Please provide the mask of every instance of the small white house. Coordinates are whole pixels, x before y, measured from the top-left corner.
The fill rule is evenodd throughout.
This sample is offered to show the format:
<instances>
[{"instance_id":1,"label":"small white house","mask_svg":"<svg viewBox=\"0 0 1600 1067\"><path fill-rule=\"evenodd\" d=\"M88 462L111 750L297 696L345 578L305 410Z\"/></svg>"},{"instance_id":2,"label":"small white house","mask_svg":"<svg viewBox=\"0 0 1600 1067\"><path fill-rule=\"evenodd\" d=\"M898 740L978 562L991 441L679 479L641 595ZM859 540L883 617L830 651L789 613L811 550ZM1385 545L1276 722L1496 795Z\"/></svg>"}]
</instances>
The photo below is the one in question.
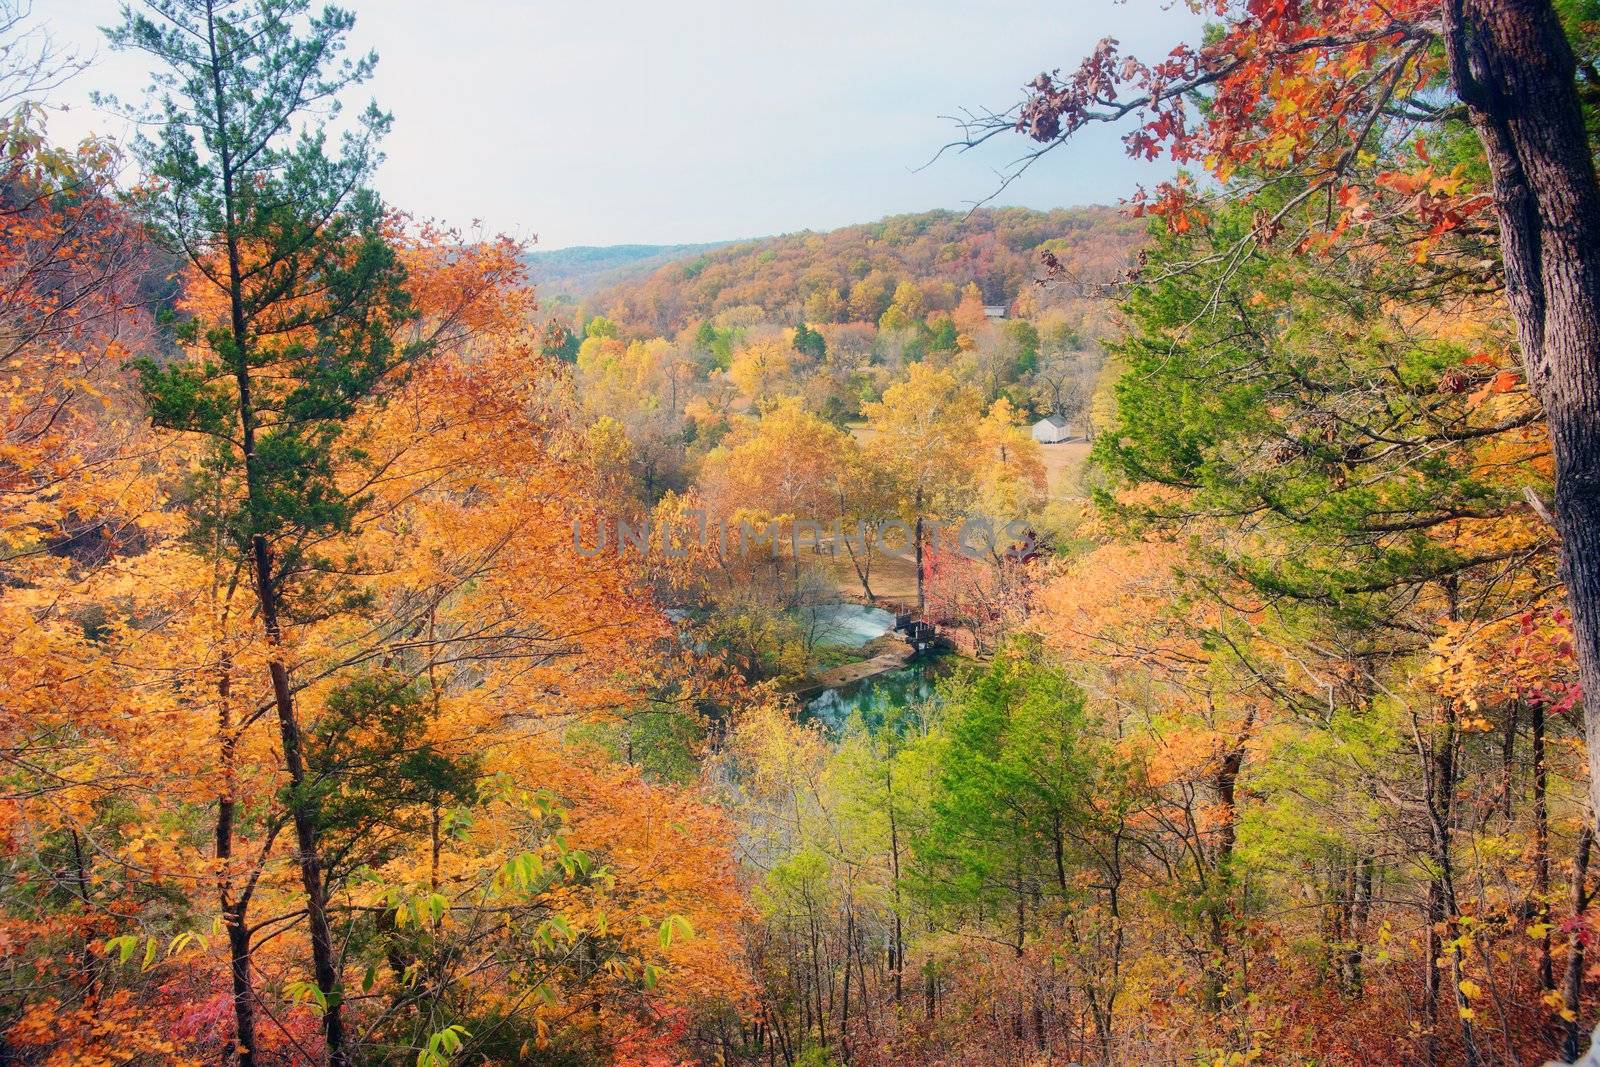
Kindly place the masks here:
<instances>
[{"instance_id":1,"label":"small white house","mask_svg":"<svg viewBox=\"0 0 1600 1067\"><path fill-rule=\"evenodd\" d=\"M1035 423L1032 428L1031 435L1034 440L1042 444L1060 443L1069 439L1068 426L1068 421L1058 414L1052 414Z\"/></svg>"},{"instance_id":2,"label":"small white house","mask_svg":"<svg viewBox=\"0 0 1600 1067\"><path fill-rule=\"evenodd\" d=\"M983 309L986 317L990 319L1004 319L1007 315L1007 307L1004 305L987 305Z\"/></svg>"}]
</instances>

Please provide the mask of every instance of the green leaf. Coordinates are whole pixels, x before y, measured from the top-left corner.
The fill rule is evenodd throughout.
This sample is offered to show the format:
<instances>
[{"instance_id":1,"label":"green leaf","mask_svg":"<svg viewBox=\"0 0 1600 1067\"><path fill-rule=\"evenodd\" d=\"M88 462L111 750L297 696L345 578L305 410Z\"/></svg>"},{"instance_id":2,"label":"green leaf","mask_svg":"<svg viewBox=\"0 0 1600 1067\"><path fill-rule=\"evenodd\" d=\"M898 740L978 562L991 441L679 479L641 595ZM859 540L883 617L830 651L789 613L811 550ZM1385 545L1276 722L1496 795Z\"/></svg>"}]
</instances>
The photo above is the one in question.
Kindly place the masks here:
<instances>
[{"instance_id":1,"label":"green leaf","mask_svg":"<svg viewBox=\"0 0 1600 1067\"><path fill-rule=\"evenodd\" d=\"M301 980L288 983L284 988L285 996L291 1003L299 1005L310 1005L320 1014L325 1014L329 1004L328 996L315 984L308 981Z\"/></svg>"},{"instance_id":2,"label":"green leaf","mask_svg":"<svg viewBox=\"0 0 1600 1067\"><path fill-rule=\"evenodd\" d=\"M689 920L681 915L673 914L661 923L658 933L660 946L664 949L670 947L674 940L686 940L694 938L695 932Z\"/></svg>"},{"instance_id":3,"label":"green leaf","mask_svg":"<svg viewBox=\"0 0 1600 1067\"><path fill-rule=\"evenodd\" d=\"M113 951L117 952L119 964L126 964L140 941L136 935L126 934L106 939L102 947L104 952L109 955Z\"/></svg>"}]
</instances>

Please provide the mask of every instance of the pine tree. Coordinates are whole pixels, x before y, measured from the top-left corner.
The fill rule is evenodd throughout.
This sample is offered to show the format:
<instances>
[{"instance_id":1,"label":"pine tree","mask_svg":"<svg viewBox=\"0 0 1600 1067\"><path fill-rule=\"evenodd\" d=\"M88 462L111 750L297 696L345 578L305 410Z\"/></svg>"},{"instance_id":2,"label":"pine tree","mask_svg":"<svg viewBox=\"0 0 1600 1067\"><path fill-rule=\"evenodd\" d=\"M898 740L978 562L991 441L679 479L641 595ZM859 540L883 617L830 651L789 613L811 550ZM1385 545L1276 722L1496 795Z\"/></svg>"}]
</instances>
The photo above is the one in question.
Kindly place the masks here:
<instances>
[{"instance_id":1,"label":"pine tree","mask_svg":"<svg viewBox=\"0 0 1600 1067\"><path fill-rule=\"evenodd\" d=\"M203 357L167 366L146 358L138 367L151 418L159 426L212 438L204 478L216 491L214 509L192 513L197 535L217 535L252 577L258 615L273 652L269 668L296 843L329 1063L351 1063L343 1022L337 950L330 934L326 873L283 622L326 595L327 569L315 546L349 527L362 502L336 483L341 426L359 400L376 392L412 355L393 341L396 327L412 315L394 250L385 239L383 206L367 186L389 118L370 105L332 148L327 129L343 91L369 78L376 56L344 56L353 15L333 7L308 17L308 0L150 0L144 13L125 8L123 24L109 33L115 48L147 52L158 68L149 101L126 109L159 131L135 146L152 182L139 201L153 227L203 281L177 333ZM221 902L232 946L238 1060L254 1062L247 891L236 896L224 886ZM226 858L230 826L219 817L218 853Z\"/></svg>"}]
</instances>

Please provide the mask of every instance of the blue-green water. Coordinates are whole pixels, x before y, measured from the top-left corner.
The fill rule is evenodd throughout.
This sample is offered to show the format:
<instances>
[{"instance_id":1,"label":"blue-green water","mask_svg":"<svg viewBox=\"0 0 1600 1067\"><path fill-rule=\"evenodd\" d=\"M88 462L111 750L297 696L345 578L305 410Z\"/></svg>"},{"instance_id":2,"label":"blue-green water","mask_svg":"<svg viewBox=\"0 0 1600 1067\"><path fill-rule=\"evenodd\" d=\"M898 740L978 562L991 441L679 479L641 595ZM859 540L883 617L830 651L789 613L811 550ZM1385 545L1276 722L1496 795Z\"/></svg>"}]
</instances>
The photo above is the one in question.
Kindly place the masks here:
<instances>
[{"instance_id":1,"label":"blue-green water","mask_svg":"<svg viewBox=\"0 0 1600 1067\"><path fill-rule=\"evenodd\" d=\"M803 717L823 723L834 735L840 734L855 715L870 729L876 729L899 717L898 713L911 706L928 701L935 696L937 679L949 671L937 658L914 661L904 667L823 692L808 701L803 710Z\"/></svg>"}]
</instances>

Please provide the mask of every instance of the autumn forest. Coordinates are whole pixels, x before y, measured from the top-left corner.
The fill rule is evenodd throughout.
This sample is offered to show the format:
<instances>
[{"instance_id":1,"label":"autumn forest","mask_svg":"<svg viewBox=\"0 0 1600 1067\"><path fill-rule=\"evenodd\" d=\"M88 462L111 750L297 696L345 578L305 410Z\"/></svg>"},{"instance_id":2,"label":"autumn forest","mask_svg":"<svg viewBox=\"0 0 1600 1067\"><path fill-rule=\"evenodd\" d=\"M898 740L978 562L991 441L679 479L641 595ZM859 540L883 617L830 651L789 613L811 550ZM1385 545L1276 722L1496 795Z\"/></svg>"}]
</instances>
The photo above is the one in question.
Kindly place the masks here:
<instances>
[{"instance_id":1,"label":"autumn forest","mask_svg":"<svg viewBox=\"0 0 1600 1067\"><path fill-rule=\"evenodd\" d=\"M1600 4L1593 0L1187 0L1205 35L1146 55L1107 40L1045 73L1015 70L1016 99L970 100L934 159L1005 145L1014 161L966 205L723 243L566 249L431 221L431 206L378 195L384 140L408 118L369 104L368 18L301 0L140 0L108 15L103 47L147 71L145 93L96 96L127 137L58 138L48 94L95 71L39 33L40 12L0 1L0 1065L994 1067L1586 1063L1600 1011L1600 861L1594 841L1600 772L1600 543ZM1065 166L1087 130L1110 127L1150 179L1121 202L1040 210L1006 205L1012 185Z\"/></svg>"}]
</instances>

